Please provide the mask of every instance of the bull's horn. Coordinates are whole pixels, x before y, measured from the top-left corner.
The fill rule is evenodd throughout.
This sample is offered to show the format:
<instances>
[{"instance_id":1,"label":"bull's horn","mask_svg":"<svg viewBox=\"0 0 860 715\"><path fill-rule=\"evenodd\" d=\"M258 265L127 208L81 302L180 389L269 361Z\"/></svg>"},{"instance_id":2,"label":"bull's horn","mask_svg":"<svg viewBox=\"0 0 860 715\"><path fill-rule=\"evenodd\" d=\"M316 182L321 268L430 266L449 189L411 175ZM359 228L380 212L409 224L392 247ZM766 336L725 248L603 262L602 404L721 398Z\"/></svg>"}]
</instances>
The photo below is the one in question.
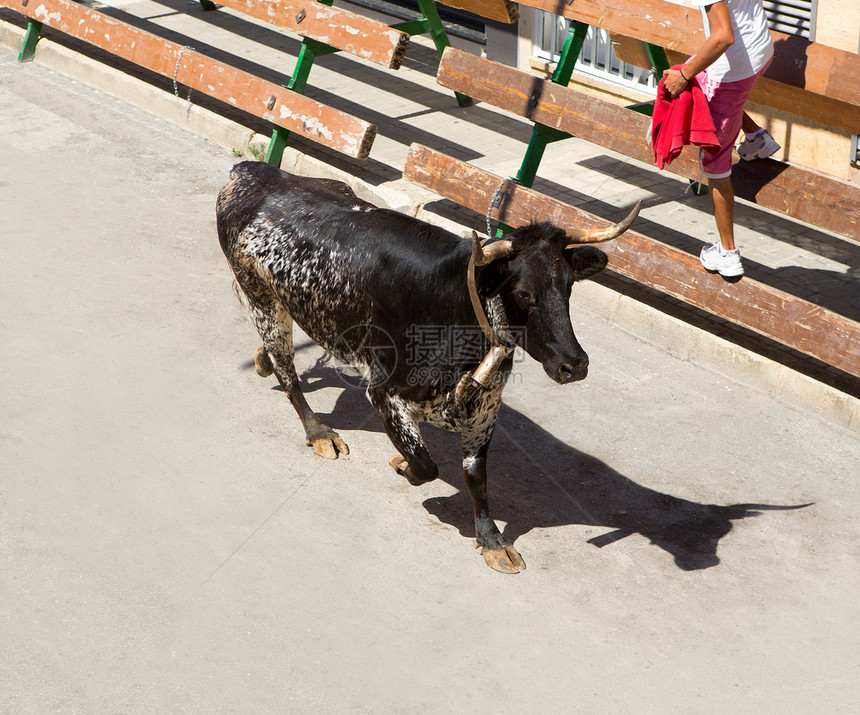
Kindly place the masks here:
<instances>
[{"instance_id":1,"label":"bull's horn","mask_svg":"<svg viewBox=\"0 0 860 715\"><path fill-rule=\"evenodd\" d=\"M481 242L476 231L472 231L472 249L474 264L477 266L483 266L495 260L506 258L512 255L513 252L511 240L501 240L482 247Z\"/></svg>"},{"instance_id":2,"label":"bull's horn","mask_svg":"<svg viewBox=\"0 0 860 715\"><path fill-rule=\"evenodd\" d=\"M581 244L600 242L611 240L616 238L629 229L635 219L638 215L641 208L642 201L639 201L624 220L610 227L588 231L583 229L572 229L567 231L567 236L573 242L565 248L571 248Z\"/></svg>"}]
</instances>

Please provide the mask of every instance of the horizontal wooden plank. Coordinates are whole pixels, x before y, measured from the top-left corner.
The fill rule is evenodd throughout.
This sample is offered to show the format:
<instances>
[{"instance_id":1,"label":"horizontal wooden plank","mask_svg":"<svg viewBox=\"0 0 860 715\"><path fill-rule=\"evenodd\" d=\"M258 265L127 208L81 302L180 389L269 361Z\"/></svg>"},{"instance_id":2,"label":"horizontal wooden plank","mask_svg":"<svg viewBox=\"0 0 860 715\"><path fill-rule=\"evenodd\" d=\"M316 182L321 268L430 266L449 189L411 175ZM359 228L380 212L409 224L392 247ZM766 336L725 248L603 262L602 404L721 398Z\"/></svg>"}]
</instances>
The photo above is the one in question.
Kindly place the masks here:
<instances>
[{"instance_id":1,"label":"horizontal wooden plank","mask_svg":"<svg viewBox=\"0 0 860 715\"><path fill-rule=\"evenodd\" d=\"M452 48L446 48L436 78L441 85L540 123L566 132L608 149L652 165L655 160L645 141L649 118L569 87L564 87L522 71ZM856 240L860 240L860 186L807 169L772 160L736 163L733 179L738 197ZM689 179L698 180L701 170L695 150L687 148L666 170Z\"/></svg>"},{"instance_id":2,"label":"horizontal wooden plank","mask_svg":"<svg viewBox=\"0 0 860 715\"><path fill-rule=\"evenodd\" d=\"M842 102L820 94L816 94L763 77L758 80L749 95L749 101L813 121L848 134L860 133L860 107Z\"/></svg>"},{"instance_id":3,"label":"horizontal wooden plank","mask_svg":"<svg viewBox=\"0 0 860 715\"><path fill-rule=\"evenodd\" d=\"M23 0L0 0L0 4L67 34L80 39L122 58L282 127L352 157L366 158L376 134L376 126L228 65L214 60L190 48L185 47L68 0L40 0L23 5Z\"/></svg>"},{"instance_id":4,"label":"horizontal wooden plank","mask_svg":"<svg viewBox=\"0 0 860 715\"><path fill-rule=\"evenodd\" d=\"M803 120L810 120L848 134L857 133L860 126L860 106L840 101L771 79L762 76L755 84L749 96L749 101L799 117ZM622 51L629 59L618 58L635 65L645 67L649 66L647 57L641 65L642 57L636 53L632 46L622 45ZM686 61L688 55L672 50L667 50L667 58L670 65L680 64ZM644 44L635 39L640 45L644 50Z\"/></svg>"},{"instance_id":5,"label":"horizontal wooden plank","mask_svg":"<svg viewBox=\"0 0 860 715\"><path fill-rule=\"evenodd\" d=\"M610 269L823 361L855 376L860 376L860 324L833 312L748 278L733 284L703 270L697 257L658 241L629 230L617 239L600 245L608 255ZM503 178L418 144L412 144L407 158L404 177L481 214L485 214ZM562 202L521 186L508 184L503 192L499 208L492 211L493 217L513 227L524 225L538 218L561 226L594 229L608 226L609 222Z\"/></svg>"},{"instance_id":6,"label":"horizontal wooden plank","mask_svg":"<svg viewBox=\"0 0 860 715\"><path fill-rule=\"evenodd\" d=\"M657 0L638 0L634 4L623 0L575 0L571 4L561 0L520 0L520 4L536 8L605 29L611 32L635 37L668 49L673 49L693 54L704 40L700 9L696 7L689 7Z\"/></svg>"},{"instance_id":7,"label":"horizontal wooden plank","mask_svg":"<svg viewBox=\"0 0 860 715\"><path fill-rule=\"evenodd\" d=\"M651 62L647 52L645 44L642 40L618 33L611 33L610 40L616 56L621 62L642 68L651 69Z\"/></svg>"},{"instance_id":8,"label":"horizontal wooden plank","mask_svg":"<svg viewBox=\"0 0 860 715\"><path fill-rule=\"evenodd\" d=\"M327 6L312 0L218 0L219 4L272 24L288 29L307 37L393 69L400 68L410 35L393 29L381 22L364 17L343 9Z\"/></svg>"},{"instance_id":9,"label":"horizontal wooden plank","mask_svg":"<svg viewBox=\"0 0 860 715\"><path fill-rule=\"evenodd\" d=\"M467 11L484 18L508 24L515 22L519 19L518 4L509 0L438 0L439 3L454 8Z\"/></svg>"},{"instance_id":10,"label":"horizontal wooden plank","mask_svg":"<svg viewBox=\"0 0 860 715\"><path fill-rule=\"evenodd\" d=\"M634 3L624 0L579 0L569 3L559 0L522 0L522 4L557 14L617 33L633 37L690 55L698 51L704 40L700 8L679 5L661 0L638 0ZM860 55L808 41L800 37L771 32L774 42L774 61L765 76L769 79L856 106L860 105Z\"/></svg>"}]
</instances>

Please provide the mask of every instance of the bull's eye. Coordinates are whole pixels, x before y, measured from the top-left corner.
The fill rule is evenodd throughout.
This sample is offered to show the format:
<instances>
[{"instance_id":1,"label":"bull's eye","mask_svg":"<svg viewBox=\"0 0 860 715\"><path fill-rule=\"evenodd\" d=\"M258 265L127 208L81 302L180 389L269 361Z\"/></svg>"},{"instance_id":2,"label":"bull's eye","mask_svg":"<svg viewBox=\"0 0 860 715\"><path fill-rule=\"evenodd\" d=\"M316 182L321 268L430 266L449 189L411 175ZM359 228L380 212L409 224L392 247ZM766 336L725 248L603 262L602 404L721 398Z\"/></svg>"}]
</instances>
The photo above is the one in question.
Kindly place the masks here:
<instances>
[{"instance_id":1,"label":"bull's eye","mask_svg":"<svg viewBox=\"0 0 860 715\"><path fill-rule=\"evenodd\" d=\"M521 289L517 289L513 291L513 295L518 305L525 310L529 310L535 307L536 303L534 296L529 291Z\"/></svg>"}]
</instances>

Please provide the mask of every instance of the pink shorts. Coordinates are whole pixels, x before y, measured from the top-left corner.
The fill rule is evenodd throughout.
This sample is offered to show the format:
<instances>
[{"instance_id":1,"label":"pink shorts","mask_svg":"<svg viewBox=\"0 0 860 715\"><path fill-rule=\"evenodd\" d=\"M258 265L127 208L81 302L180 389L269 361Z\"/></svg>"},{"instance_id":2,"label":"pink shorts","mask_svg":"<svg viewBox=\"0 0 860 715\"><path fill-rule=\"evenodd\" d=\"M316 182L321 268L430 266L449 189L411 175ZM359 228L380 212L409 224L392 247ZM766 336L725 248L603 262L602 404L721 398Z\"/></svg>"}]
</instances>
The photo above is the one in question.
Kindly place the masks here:
<instances>
[{"instance_id":1,"label":"pink shorts","mask_svg":"<svg viewBox=\"0 0 860 715\"><path fill-rule=\"evenodd\" d=\"M757 74L739 81L721 83L710 79L706 70L700 73L696 77L707 100L720 144L720 148L715 152L701 151L701 159L704 176L717 179L729 177L732 172L732 152L742 126L743 110L748 95L757 80L768 69L770 60Z\"/></svg>"}]
</instances>

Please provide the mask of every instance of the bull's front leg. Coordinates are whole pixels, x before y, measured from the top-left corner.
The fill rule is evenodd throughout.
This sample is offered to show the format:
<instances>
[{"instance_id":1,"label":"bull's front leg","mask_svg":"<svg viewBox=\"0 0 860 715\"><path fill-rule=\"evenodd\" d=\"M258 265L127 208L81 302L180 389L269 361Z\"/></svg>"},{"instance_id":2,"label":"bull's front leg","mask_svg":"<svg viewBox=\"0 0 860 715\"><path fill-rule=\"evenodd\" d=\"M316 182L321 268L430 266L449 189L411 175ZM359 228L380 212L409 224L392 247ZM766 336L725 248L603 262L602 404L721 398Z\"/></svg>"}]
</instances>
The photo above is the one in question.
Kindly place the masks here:
<instances>
[{"instance_id":1,"label":"bull's front leg","mask_svg":"<svg viewBox=\"0 0 860 715\"><path fill-rule=\"evenodd\" d=\"M503 573L516 573L527 568L524 560L515 548L505 542L497 526L489 513L487 490L486 460L492 433L492 425L461 433L464 477L472 499L474 511L477 544L487 564L493 569Z\"/></svg>"},{"instance_id":2,"label":"bull's front leg","mask_svg":"<svg viewBox=\"0 0 860 715\"><path fill-rule=\"evenodd\" d=\"M389 460L390 466L403 476L413 485L417 486L438 478L438 467L432 459L420 433L417 421L402 399L379 390L370 390L368 394L373 405L383 424L385 431L394 445L400 452Z\"/></svg>"}]
</instances>

